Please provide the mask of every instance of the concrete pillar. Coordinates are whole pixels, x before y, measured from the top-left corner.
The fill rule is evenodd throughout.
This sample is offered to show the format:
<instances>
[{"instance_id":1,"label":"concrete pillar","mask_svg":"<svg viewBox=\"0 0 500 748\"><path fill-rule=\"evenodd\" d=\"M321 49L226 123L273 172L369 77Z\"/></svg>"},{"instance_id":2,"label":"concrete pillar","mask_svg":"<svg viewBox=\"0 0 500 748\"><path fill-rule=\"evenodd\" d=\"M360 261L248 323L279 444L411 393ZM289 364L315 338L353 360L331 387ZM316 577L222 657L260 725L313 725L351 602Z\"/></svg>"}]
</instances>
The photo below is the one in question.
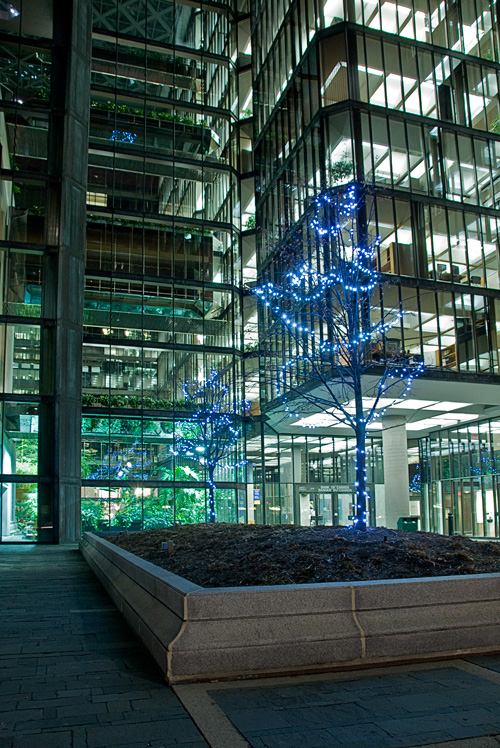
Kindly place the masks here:
<instances>
[{"instance_id":1,"label":"concrete pillar","mask_svg":"<svg viewBox=\"0 0 500 748\"><path fill-rule=\"evenodd\" d=\"M409 485L406 422L405 418L401 416L388 416L382 419L383 429L382 433L384 470L384 512L381 507L377 507L377 517L383 516L376 523L396 530L398 518L409 515Z\"/></svg>"},{"instance_id":2,"label":"concrete pillar","mask_svg":"<svg viewBox=\"0 0 500 748\"><path fill-rule=\"evenodd\" d=\"M304 494L298 492L298 486L306 476L304 468L305 460L305 445L296 445L294 444L291 451L291 462L289 462L282 468L281 481L290 483L293 487L294 495L294 523L306 526L310 525L310 498L308 493Z\"/></svg>"},{"instance_id":3,"label":"concrete pillar","mask_svg":"<svg viewBox=\"0 0 500 748\"><path fill-rule=\"evenodd\" d=\"M75 0L54 0L54 39L52 104L54 111L50 133L49 168L56 178L47 186L46 243L54 249L45 258L42 316L47 320L42 329L41 394L45 396L40 409L40 466L48 481L40 483L38 507L39 541L72 542L80 537L81 445L81 382L84 272L86 229L86 202L90 76L91 25L92 5Z\"/></svg>"}]
</instances>

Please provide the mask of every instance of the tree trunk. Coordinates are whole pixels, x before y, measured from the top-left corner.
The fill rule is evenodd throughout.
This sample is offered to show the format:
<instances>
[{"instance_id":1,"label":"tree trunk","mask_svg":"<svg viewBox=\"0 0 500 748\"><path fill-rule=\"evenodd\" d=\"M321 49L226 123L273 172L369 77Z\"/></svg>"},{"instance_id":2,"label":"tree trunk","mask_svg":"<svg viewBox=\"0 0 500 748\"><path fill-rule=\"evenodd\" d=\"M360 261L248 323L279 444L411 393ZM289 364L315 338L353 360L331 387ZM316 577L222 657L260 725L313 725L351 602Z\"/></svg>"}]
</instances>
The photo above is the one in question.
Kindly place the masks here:
<instances>
[{"instance_id":1,"label":"tree trunk","mask_svg":"<svg viewBox=\"0 0 500 748\"><path fill-rule=\"evenodd\" d=\"M214 474L214 470L209 470L208 473L209 495L208 502L208 520L211 524L216 522L215 499L215 485L213 480Z\"/></svg>"},{"instance_id":2,"label":"tree trunk","mask_svg":"<svg viewBox=\"0 0 500 748\"><path fill-rule=\"evenodd\" d=\"M366 489L366 428L364 423L358 424L356 431L356 455L355 478L355 486L356 490L355 499L354 528L358 530L365 531L367 526L367 513L368 493Z\"/></svg>"},{"instance_id":3,"label":"tree trunk","mask_svg":"<svg viewBox=\"0 0 500 748\"><path fill-rule=\"evenodd\" d=\"M367 525L367 506L368 496L366 488L366 424L364 418L363 403L361 383L360 377L359 381L355 382L354 395L355 395L356 425L355 429L356 439L355 485L355 510L353 513L353 521L355 529L365 532Z\"/></svg>"}]
</instances>

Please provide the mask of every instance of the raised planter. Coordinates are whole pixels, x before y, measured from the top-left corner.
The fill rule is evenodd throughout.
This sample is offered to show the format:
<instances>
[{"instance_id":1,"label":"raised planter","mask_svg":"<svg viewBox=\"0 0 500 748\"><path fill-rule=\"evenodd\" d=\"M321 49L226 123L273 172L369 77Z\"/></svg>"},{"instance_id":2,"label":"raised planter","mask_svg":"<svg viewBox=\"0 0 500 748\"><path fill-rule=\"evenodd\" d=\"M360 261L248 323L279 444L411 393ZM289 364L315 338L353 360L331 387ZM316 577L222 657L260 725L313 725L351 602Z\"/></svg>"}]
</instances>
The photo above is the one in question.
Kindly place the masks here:
<instances>
[{"instance_id":1,"label":"raised planter","mask_svg":"<svg viewBox=\"0 0 500 748\"><path fill-rule=\"evenodd\" d=\"M500 573L493 574L364 582L225 588L202 588L137 557L90 533L85 533L80 548L89 565L104 585L114 602L157 661L169 683L369 667L375 665L418 661L500 651Z\"/></svg>"}]
</instances>

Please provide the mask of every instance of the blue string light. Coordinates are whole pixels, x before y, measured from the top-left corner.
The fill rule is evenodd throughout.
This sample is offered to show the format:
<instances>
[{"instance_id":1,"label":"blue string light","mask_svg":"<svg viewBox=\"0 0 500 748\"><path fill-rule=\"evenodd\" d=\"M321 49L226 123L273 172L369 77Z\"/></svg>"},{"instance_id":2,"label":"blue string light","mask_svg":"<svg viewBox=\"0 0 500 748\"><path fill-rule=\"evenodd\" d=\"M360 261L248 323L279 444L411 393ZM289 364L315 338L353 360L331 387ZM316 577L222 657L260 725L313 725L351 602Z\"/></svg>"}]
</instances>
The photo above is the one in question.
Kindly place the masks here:
<instances>
[{"instance_id":1,"label":"blue string light","mask_svg":"<svg viewBox=\"0 0 500 748\"><path fill-rule=\"evenodd\" d=\"M214 473L221 467L236 469L246 464L247 460L228 462L227 458L234 449L241 435L241 428L236 426L237 418L248 413L251 405L248 400L232 400L230 387L222 382L218 371L212 370L209 377L202 381L186 381L182 388L185 400L188 405L199 405L198 409L186 419L176 425L174 432L174 446L169 447L171 454L175 456L183 455L198 462L205 468L207 484L209 488L208 517L210 522L216 522L215 489Z\"/></svg>"},{"instance_id":2,"label":"blue string light","mask_svg":"<svg viewBox=\"0 0 500 748\"><path fill-rule=\"evenodd\" d=\"M361 218L365 209L366 188L354 182L342 191L324 191L314 199L314 215L308 224L316 236L313 242L303 241L302 236L293 246L281 248L280 259L292 267L284 271L280 282L267 281L255 290L257 296L283 329L288 332L290 344L287 360L278 365L275 388L286 418L303 418L289 398L305 400L313 414L326 413L339 423L348 425L356 432L355 500L353 504L353 526L363 529L369 520L365 446L367 428L372 421L383 416L390 405L381 406L380 399L393 395L393 400L406 397L414 380L424 369L423 361L401 351L390 356L386 349L386 335L393 329L400 326L405 313L400 307L381 314L379 321L371 322L369 318L376 308L371 301L372 294L383 283L376 266L381 237L370 237ZM377 374L379 383L370 386L372 404L367 406L363 401L362 377L368 373ZM315 395L310 386L306 388L300 386L315 379L320 383L325 394ZM340 383L342 394L336 394L332 382ZM308 257L319 258L314 261L303 259L306 252ZM354 398L354 413L351 403Z\"/></svg>"}]
</instances>

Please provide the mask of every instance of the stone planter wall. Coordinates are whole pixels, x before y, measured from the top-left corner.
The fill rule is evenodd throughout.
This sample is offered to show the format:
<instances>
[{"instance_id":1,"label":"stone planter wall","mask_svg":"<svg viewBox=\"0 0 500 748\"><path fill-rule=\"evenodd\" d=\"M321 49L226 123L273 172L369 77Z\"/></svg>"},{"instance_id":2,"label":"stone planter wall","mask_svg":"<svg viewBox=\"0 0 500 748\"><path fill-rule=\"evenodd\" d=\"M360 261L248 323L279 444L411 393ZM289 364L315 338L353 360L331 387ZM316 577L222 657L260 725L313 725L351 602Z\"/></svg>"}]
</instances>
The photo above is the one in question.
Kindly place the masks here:
<instances>
[{"instance_id":1,"label":"stone planter wall","mask_svg":"<svg viewBox=\"0 0 500 748\"><path fill-rule=\"evenodd\" d=\"M202 588L141 559L90 533L85 533L80 547L85 558L131 626L150 651L169 681L173 683L225 678L247 677L365 667L500 651L500 574L494 574L365 582L235 588Z\"/></svg>"}]
</instances>

